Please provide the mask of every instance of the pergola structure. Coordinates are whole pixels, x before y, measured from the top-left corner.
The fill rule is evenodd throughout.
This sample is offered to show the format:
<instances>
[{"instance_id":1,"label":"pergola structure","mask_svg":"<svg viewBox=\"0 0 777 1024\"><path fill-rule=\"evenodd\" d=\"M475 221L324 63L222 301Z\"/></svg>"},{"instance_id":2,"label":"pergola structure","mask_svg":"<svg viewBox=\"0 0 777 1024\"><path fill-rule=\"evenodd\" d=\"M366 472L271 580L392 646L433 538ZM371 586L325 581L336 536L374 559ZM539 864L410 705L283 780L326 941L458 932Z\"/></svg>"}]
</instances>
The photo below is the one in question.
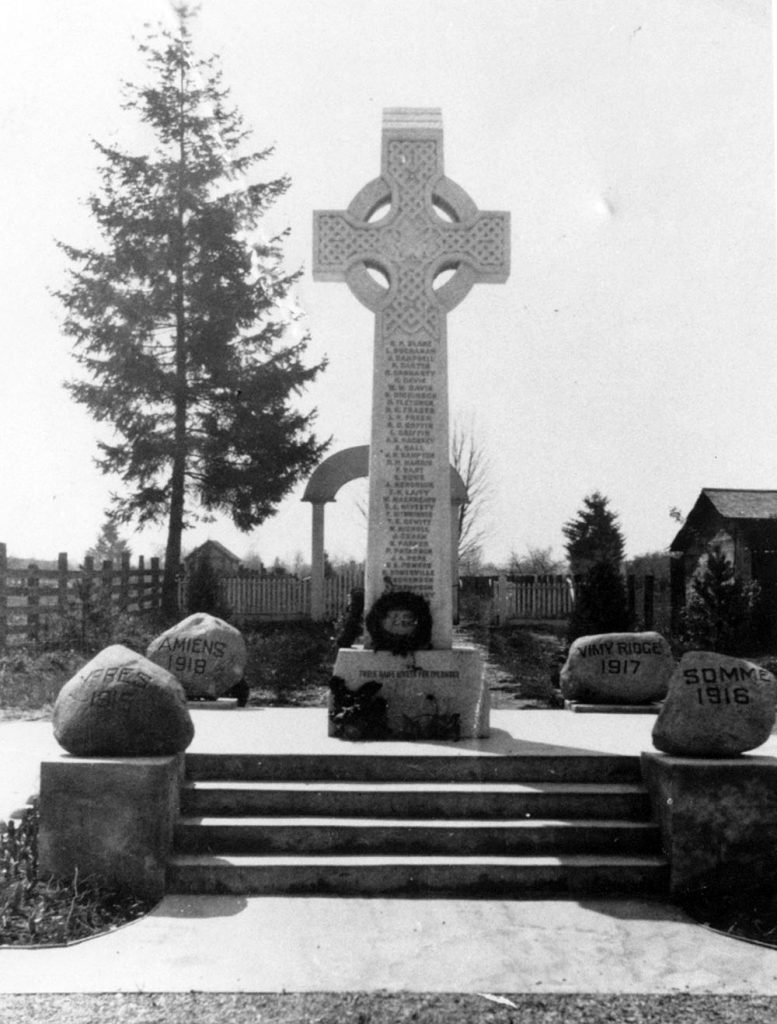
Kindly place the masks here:
<instances>
[{"instance_id":1,"label":"pergola structure","mask_svg":"<svg viewBox=\"0 0 777 1024\"><path fill-rule=\"evenodd\" d=\"M311 605L311 618L315 621L325 618L324 585L324 554L325 504L336 500L336 495L343 486L353 480L368 476L370 445L360 445L344 449L326 458L315 470L309 480L301 500L312 503ZM458 573L458 510L468 497L464 482L455 467L450 466L451 498L451 557L453 588L453 606L455 610Z\"/></svg>"}]
</instances>

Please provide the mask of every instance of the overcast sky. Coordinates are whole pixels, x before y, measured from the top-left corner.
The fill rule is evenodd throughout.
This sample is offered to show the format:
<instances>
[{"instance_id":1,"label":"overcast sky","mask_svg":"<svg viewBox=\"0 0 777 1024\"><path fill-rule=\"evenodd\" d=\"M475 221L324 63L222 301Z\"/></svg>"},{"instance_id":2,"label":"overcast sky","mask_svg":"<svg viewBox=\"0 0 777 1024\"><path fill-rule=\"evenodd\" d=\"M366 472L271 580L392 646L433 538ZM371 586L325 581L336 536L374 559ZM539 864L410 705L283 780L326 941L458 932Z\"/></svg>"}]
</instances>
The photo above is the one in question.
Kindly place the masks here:
<instances>
[{"instance_id":1,"label":"overcast sky","mask_svg":"<svg viewBox=\"0 0 777 1024\"><path fill-rule=\"evenodd\" d=\"M308 358L329 357L329 367L304 400L319 409L318 432L333 437L332 451L369 441L373 319L343 285L311 282L312 211L344 207L380 169L381 113L387 105L443 108L446 171L482 208L511 211L513 272L506 285L478 285L448 319L451 407L455 419L471 426L491 462L486 558L501 561L532 546L564 551L561 527L594 488L605 493L620 516L629 555L667 547L677 528L668 509L689 510L702 487L777 488L772 38L767 0L288 0L204 0L194 32L200 54L219 53L226 80L258 146L277 146L262 175L290 174L294 185L273 216L291 228L287 266L306 268L296 297L312 337ZM93 138L132 144L131 117L120 109L122 80L141 81L147 76L136 46L145 22L170 18L167 0L29 0L4 6L0 64L0 118L5 186L0 193L2 375L0 379L0 538L16 556L48 558L66 550L76 562L96 537L113 483L94 468L96 426L60 386L75 370L52 289L63 285L65 265L54 238L77 245L94 241L84 200L97 183ZM241 555L252 549L268 561L310 551L310 506L300 503L301 486L266 524L246 536L224 522L200 527L185 536L187 549L211 536ZM345 488L327 516L327 547L331 555L363 557L366 533L354 500L355 484ZM128 536L135 554L158 554L164 529Z\"/></svg>"}]
</instances>

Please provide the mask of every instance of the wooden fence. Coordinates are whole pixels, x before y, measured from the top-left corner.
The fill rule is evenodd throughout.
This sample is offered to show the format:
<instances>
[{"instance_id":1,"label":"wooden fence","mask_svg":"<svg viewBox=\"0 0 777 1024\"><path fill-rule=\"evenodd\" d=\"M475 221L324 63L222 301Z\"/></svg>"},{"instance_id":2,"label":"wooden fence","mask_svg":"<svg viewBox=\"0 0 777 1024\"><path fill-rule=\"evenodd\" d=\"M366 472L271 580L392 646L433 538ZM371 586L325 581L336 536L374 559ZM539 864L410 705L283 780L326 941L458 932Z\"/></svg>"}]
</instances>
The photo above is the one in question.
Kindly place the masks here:
<instances>
[{"instance_id":1,"label":"wooden fence","mask_svg":"<svg viewBox=\"0 0 777 1024\"><path fill-rule=\"evenodd\" d=\"M107 561L98 566L88 557L80 568L70 568L67 554L61 553L53 567L42 568L32 564L22 568L9 567L5 544L0 543L0 647L16 642L47 639L64 627L80 629L91 609L132 613L154 612L160 609L162 572L159 558L139 558L135 567L126 555L117 567ZM575 582L564 576L504 576L463 578L459 592L462 621L472 614L474 598L480 620L493 623L564 623L572 612ZM245 573L220 579L221 595L236 624L244 626L266 621L300 620L310 618L310 580L287 576L263 576ZM630 616L638 628L669 631L671 614L669 580L629 576L626 581ZM363 586L363 572L340 573L324 579L325 618L334 619L344 611L352 588ZM185 607L186 581L182 576L179 592L181 607Z\"/></svg>"},{"instance_id":2,"label":"wooden fence","mask_svg":"<svg viewBox=\"0 0 777 1024\"><path fill-rule=\"evenodd\" d=\"M571 615L574 605L574 593L578 580L560 575L501 575L489 577L464 577L461 585L460 604L463 616L472 611L493 624L515 623L553 624L565 622ZM630 619L638 629L655 629L661 631L670 631L671 615L670 580L649 575L638 577L629 574L626 578L627 601Z\"/></svg>"},{"instance_id":3,"label":"wooden fence","mask_svg":"<svg viewBox=\"0 0 777 1024\"><path fill-rule=\"evenodd\" d=\"M55 565L14 567L9 565L6 545L0 542L0 648L13 643L48 639L68 628L70 632L82 630L91 610L102 610L114 613L146 613L160 611L162 568L157 557L148 562L141 556L134 567L128 554L117 567L108 560L97 566L92 558L85 558L83 566L71 568L66 553L60 553ZM304 619L310 617L310 580L288 576L262 577L245 573L220 579L221 597L237 624L246 626L256 622ZM363 573L345 573L325 579L325 614L334 619L345 609L351 589L363 585ZM186 580L182 572L179 585L180 608L186 608Z\"/></svg>"},{"instance_id":4,"label":"wooden fence","mask_svg":"<svg viewBox=\"0 0 777 1024\"><path fill-rule=\"evenodd\" d=\"M224 577L220 580L221 595L237 624L249 624L253 622L304 619L310 617L310 578L300 579L293 577L254 577L247 575ZM327 577L324 581L324 618L333 619L342 613L346 607L351 589L364 586L363 572L348 572Z\"/></svg>"},{"instance_id":5,"label":"wooden fence","mask_svg":"<svg viewBox=\"0 0 777 1024\"><path fill-rule=\"evenodd\" d=\"M135 567L131 566L129 556L124 557L117 568L109 561L96 566L92 558L87 557L82 567L70 568L67 553L59 553L55 567L42 568L32 563L25 567L9 567L6 545L0 542L0 647L18 640L43 639L64 626L69 620L74 623L81 622L90 609L103 608L118 612L140 613L158 610L160 606L162 573L159 558L152 558L148 564L141 555Z\"/></svg>"}]
</instances>

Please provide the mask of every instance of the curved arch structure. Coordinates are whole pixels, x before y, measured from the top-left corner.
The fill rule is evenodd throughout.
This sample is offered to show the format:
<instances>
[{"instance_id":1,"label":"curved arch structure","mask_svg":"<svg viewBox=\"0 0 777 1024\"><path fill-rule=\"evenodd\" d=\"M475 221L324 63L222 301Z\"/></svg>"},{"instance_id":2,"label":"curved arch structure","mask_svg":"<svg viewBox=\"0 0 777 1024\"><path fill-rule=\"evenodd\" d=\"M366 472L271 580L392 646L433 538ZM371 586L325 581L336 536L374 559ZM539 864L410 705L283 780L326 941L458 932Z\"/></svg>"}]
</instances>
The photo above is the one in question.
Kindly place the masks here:
<instances>
[{"instance_id":1,"label":"curved arch structure","mask_svg":"<svg viewBox=\"0 0 777 1024\"><path fill-rule=\"evenodd\" d=\"M312 473L301 500L312 503L311 588L311 616L315 621L324 618L324 532L326 503L335 501L340 489L353 480L368 476L370 446L365 444L344 449L326 458ZM456 582L458 575L458 509L467 499L467 489L458 471L451 464L450 469L451 501L451 541L452 579ZM453 597L455 610L456 592Z\"/></svg>"}]
</instances>

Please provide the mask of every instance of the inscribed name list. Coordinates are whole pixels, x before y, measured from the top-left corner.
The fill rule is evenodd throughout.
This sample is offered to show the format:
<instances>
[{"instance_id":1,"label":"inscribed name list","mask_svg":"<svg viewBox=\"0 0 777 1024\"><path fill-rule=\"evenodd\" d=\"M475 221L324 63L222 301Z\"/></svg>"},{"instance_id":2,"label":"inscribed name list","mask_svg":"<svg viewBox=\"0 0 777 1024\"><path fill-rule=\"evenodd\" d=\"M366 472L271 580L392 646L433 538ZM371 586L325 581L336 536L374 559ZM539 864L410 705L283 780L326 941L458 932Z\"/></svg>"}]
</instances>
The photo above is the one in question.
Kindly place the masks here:
<instances>
[{"instance_id":1,"label":"inscribed name list","mask_svg":"<svg viewBox=\"0 0 777 1024\"><path fill-rule=\"evenodd\" d=\"M434 341L430 337L386 337L381 420L385 426L382 445L384 482L381 497L380 519L384 526L384 562L395 589L414 591L430 598L434 586L433 537L433 521L436 500L435 427L438 399L434 382Z\"/></svg>"}]
</instances>

